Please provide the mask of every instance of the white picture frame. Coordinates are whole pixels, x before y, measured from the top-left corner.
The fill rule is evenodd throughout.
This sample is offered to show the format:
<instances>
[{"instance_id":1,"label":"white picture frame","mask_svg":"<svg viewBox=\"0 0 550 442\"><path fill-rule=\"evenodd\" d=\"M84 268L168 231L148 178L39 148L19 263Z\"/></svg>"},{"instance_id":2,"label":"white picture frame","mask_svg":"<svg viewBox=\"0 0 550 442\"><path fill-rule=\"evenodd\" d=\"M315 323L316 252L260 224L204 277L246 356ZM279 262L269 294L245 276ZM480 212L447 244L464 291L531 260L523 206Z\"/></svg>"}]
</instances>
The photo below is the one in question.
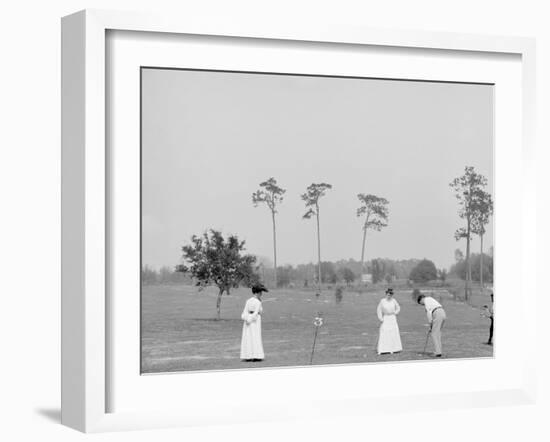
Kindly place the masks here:
<instances>
[{"instance_id":1,"label":"white picture frame","mask_svg":"<svg viewBox=\"0 0 550 442\"><path fill-rule=\"evenodd\" d=\"M535 252L535 210L536 192L534 168L535 44L533 39L524 38L350 28L336 25L295 27L243 21L221 24L198 20L192 17L160 17L147 14L93 10L86 10L63 18L62 25L62 333L62 424L86 432L208 424L212 422L235 422L346 414L367 414L374 410L429 409L533 402L535 390L535 338L535 326L532 322L525 325L525 351L520 355L521 377L518 383L485 389L478 387L468 391L439 394L435 391L378 397L376 401L359 391L354 395L303 398L309 406L269 403L239 417L230 410L213 416L200 407L193 410L164 409L157 405L148 409L110 411L109 395L112 388L109 373L112 368L108 329L112 320L108 294L110 281L108 276L110 230L108 223L111 200L107 183L107 134L106 130L108 85L106 81L106 36L109 31L137 31L176 35L215 36L229 40L240 38L315 44L363 45L408 50L421 49L473 54L480 59L489 54L505 54L518 57L521 65L521 104L520 121L515 122L521 127L521 212L518 216L522 232L516 243L521 254L521 272L514 281L522 292L521 304L535 300L536 292L533 279L523 277L529 268L534 268ZM323 369L324 375L333 376L336 370L344 370L353 378L361 368L332 367ZM284 370L284 379L302 376L298 370ZM166 376L163 381L164 386L175 382L176 376ZM243 399L235 398L234 411L243 405ZM198 375L193 381L202 382Z\"/></svg>"}]
</instances>

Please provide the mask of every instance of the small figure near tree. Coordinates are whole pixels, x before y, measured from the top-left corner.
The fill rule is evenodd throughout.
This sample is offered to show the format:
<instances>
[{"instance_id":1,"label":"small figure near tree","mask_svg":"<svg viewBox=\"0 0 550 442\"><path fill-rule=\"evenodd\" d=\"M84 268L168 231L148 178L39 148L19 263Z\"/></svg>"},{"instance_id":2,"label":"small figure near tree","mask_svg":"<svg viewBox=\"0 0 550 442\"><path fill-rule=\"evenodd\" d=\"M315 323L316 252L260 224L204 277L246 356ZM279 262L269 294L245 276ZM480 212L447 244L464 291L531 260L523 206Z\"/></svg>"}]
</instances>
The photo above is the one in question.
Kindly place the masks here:
<instances>
[{"instance_id":1,"label":"small figure near tree","mask_svg":"<svg viewBox=\"0 0 550 442\"><path fill-rule=\"evenodd\" d=\"M176 266L177 271L188 273L195 279L196 285L202 288L214 284L218 289L218 294L216 302L217 319L219 320L221 315L221 300L223 294L229 295L232 288L236 288L241 285L250 286L259 282L259 278L254 267L256 260L255 256L243 253L245 249L245 242L239 240L237 236L231 235L225 239L221 232L212 229L200 236L192 235L191 244L182 247L184 264Z\"/></svg>"},{"instance_id":2,"label":"small figure near tree","mask_svg":"<svg viewBox=\"0 0 550 442\"><path fill-rule=\"evenodd\" d=\"M364 261L366 240L367 230L381 231L385 227L388 225L388 207L389 202L384 198L375 195L359 193L357 196L361 204L356 213L357 217L364 217L364 221L362 226L363 236L361 254L361 275L364 271Z\"/></svg>"},{"instance_id":3,"label":"small figure near tree","mask_svg":"<svg viewBox=\"0 0 550 442\"><path fill-rule=\"evenodd\" d=\"M328 190L332 189L332 185L325 183L313 183L306 189L306 193L302 194L301 198L305 203L307 210L302 219L309 219L314 216L316 217L317 225L318 273L317 277L318 283L318 290L321 290L322 275L321 268L321 252L320 229L320 213L319 200L325 195Z\"/></svg>"},{"instance_id":4,"label":"small figure near tree","mask_svg":"<svg viewBox=\"0 0 550 442\"><path fill-rule=\"evenodd\" d=\"M335 290L335 298L336 304L340 304L342 302L343 298L343 294L344 288L339 285L338 285Z\"/></svg>"},{"instance_id":5,"label":"small figure near tree","mask_svg":"<svg viewBox=\"0 0 550 442\"><path fill-rule=\"evenodd\" d=\"M494 295L492 292L490 296L491 301L491 305L484 305L483 308L484 309L482 315L490 320L489 334L489 338L487 344L488 345L493 345L494 322Z\"/></svg>"},{"instance_id":6,"label":"small figure near tree","mask_svg":"<svg viewBox=\"0 0 550 442\"><path fill-rule=\"evenodd\" d=\"M276 234L276 221L277 207L283 200L283 196L286 190L278 186L275 178L271 177L267 181L260 183L260 189L252 194L252 201L255 207L264 202L268 207L271 213L272 221L273 243L274 265L274 287L278 287L277 274L277 257Z\"/></svg>"}]
</instances>

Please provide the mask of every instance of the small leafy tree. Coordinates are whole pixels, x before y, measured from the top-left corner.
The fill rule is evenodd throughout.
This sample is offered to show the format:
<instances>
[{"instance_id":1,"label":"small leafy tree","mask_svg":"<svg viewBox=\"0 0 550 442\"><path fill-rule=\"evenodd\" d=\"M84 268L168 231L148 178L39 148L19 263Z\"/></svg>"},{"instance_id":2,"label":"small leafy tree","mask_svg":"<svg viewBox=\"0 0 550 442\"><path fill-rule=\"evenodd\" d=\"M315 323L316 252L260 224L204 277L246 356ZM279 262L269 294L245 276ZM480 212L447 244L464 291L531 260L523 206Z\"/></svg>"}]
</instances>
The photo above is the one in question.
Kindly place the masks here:
<instances>
[{"instance_id":1,"label":"small leafy tree","mask_svg":"<svg viewBox=\"0 0 550 442\"><path fill-rule=\"evenodd\" d=\"M431 260L423 259L413 268L410 274L409 279L416 283L422 282L426 282L437 279L438 275L437 270L435 265Z\"/></svg>"},{"instance_id":2,"label":"small leafy tree","mask_svg":"<svg viewBox=\"0 0 550 442\"><path fill-rule=\"evenodd\" d=\"M438 278L444 283L446 281L447 277L447 270L445 269L442 269L438 270Z\"/></svg>"},{"instance_id":3,"label":"small leafy tree","mask_svg":"<svg viewBox=\"0 0 550 442\"><path fill-rule=\"evenodd\" d=\"M321 289L322 276L321 265L321 252L320 229L320 213L319 200L325 195L328 190L332 189L332 185L325 183L313 183L306 189L306 193L302 194L301 198L305 203L307 210L302 219L309 219L315 216L317 221L318 269L318 288Z\"/></svg>"},{"instance_id":4,"label":"small leafy tree","mask_svg":"<svg viewBox=\"0 0 550 442\"><path fill-rule=\"evenodd\" d=\"M221 313L221 300L223 294L229 295L232 288L236 288L241 285L250 286L259 281L254 265L257 257L247 254L243 254L245 247L245 242L240 240L234 234L224 238L221 232L212 229L200 236L192 235L191 243L182 247L184 264L176 266L177 271L188 273L195 279L196 285L202 288L211 285L217 286L218 294L216 302L217 317L219 321Z\"/></svg>"},{"instance_id":5,"label":"small leafy tree","mask_svg":"<svg viewBox=\"0 0 550 442\"><path fill-rule=\"evenodd\" d=\"M364 217L364 221L362 226L363 236L361 254L361 272L363 274L365 249L367 230L379 231L388 225L388 207L389 202L384 198L375 195L359 193L357 196L361 204L356 213L357 217Z\"/></svg>"},{"instance_id":6,"label":"small leafy tree","mask_svg":"<svg viewBox=\"0 0 550 442\"><path fill-rule=\"evenodd\" d=\"M326 262L326 261L321 263L321 268L322 276L321 281L324 283L332 283L332 284L336 283L338 279L335 267L333 263L331 262Z\"/></svg>"},{"instance_id":7,"label":"small leafy tree","mask_svg":"<svg viewBox=\"0 0 550 442\"><path fill-rule=\"evenodd\" d=\"M344 267L339 270L340 275L342 280L349 286L350 284L354 282L355 278L355 275L352 270L347 267Z\"/></svg>"},{"instance_id":8,"label":"small leafy tree","mask_svg":"<svg viewBox=\"0 0 550 442\"><path fill-rule=\"evenodd\" d=\"M276 219L277 207L283 200L283 196L286 190L278 186L275 178L271 177L267 181L260 183L260 189L252 194L252 201L255 207L264 202L268 207L271 213L272 221L273 246L274 262L274 284L276 288L278 286L277 277L277 257L276 234Z\"/></svg>"}]
</instances>

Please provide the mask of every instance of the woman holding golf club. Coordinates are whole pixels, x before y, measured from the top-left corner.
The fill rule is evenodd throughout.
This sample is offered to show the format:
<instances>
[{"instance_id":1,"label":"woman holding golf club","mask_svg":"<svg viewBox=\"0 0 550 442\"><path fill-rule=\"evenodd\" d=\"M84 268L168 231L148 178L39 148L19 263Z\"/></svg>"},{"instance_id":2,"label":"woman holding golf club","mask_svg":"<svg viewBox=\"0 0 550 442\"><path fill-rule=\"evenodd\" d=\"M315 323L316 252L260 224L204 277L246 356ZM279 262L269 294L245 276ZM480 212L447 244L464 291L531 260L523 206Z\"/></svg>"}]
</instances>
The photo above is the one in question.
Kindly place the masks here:
<instances>
[{"instance_id":1,"label":"woman holding golf club","mask_svg":"<svg viewBox=\"0 0 550 442\"><path fill-rule=\"evenodd\" d=\"M396 318L400 311L400 307L398 303L393 297L394 293L392 288L388 288L385 293L385 297L379 301L377 309L377 316L381 323L380 326L377 350L378 354L388 353L392 354L393 353L402 351L402 345L397 320Z\"/></svg>"},{"instance_id":2,"label":"woman holding golf club","mask_svg":"<svg viewBox=\"0 0 550 442\"><path fill-rule=\"evenodd\" d=\"M417 299L418 304L423 305L425 308L430 326L428 334L431 334L435 349L434 354L435 357L442 357L441 331L446 319L446 314L440 303L433 298L433 297L420 294Z\"/></svg>"}]
</instances>

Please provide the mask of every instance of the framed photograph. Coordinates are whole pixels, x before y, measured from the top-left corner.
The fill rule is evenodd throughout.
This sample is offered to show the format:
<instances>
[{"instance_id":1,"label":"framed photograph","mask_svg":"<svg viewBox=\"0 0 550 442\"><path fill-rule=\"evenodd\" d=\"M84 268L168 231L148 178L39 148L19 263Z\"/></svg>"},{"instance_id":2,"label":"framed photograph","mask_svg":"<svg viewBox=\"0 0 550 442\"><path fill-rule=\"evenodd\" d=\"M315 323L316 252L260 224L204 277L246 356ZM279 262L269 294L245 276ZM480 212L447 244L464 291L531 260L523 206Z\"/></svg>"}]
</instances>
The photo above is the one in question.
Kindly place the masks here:
<instances>
[{"instance_id":1,"label":"framed photograph","mask_svg":"<svg viewBox=\"0 0 550 442\"><path fill-rule=\"evenodd\" d=\"M243 21L222 25L195 20L96 10L73 14L62 20L63 183L62 188L62 423L85 432L343 415L365 415L375 410L440 409L531 402L534 395L534 322L526 307L536 299L533 279L527 275L535 260L535 178L533 174L534 40L521 38L359 29L331 25L296 28Z\"/></svg>"}]
</instances>

